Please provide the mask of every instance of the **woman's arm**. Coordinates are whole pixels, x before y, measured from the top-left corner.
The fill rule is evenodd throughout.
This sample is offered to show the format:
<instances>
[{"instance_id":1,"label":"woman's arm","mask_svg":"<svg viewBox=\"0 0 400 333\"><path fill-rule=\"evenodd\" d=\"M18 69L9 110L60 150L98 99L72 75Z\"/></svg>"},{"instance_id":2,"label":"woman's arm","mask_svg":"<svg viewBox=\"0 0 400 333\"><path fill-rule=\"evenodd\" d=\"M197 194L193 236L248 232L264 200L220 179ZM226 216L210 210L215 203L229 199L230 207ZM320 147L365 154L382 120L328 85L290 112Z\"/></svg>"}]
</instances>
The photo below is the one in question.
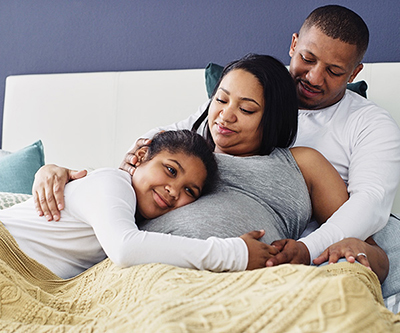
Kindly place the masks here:
<instances>
[{"instance_id":1,"label":"woman's arm","mask_svg":"<svg viewBox=\"0 0 400 333\"><path fill-rule=\"evenodd\" d=\"M346 186L344 182L337 171L325 157L317 151L313 149L304 147L298 147L296 148L292 148L291 151L302 173L308 188L312 204L313 217L320 225L328 220L337 209L349 198Z\"/></svg>"},{"instance_id":2,"label":"woman's arm","mask_svg":"<svg viewBox=\"0 0 400 333\"><path fill-rule=\"evenodd\" d=\"M320 225L324 223L348 198L346 186L339 174L331 164L320 153L313 149L304 147L298 147L290 149L302 173L307 185L312 204L313 216ZM310 264L311 259L309 250L306 243L289 239L284 239L272 243L281 252L267 262L267 266L273 266L284 263L305 264Z\"/></svg>"}]
</instances>

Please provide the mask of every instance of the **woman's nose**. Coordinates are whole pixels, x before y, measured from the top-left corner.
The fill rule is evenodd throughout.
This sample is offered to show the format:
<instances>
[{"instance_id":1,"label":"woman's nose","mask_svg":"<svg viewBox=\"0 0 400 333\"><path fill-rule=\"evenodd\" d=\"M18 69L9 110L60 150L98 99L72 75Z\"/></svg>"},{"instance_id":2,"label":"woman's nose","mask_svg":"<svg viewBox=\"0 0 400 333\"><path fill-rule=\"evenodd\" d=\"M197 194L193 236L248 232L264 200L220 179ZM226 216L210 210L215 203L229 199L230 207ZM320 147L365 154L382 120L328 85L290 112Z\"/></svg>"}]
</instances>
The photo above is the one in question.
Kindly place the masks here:
<instances>
[{"instance_id":1,"label":"woman's nose","mask_svg":"<svg viewBox=\"0 0 400 333\"><path fill-rule=\"evenodd\" d=\"M234 122L236 118L235 112L233 107L229 105L227 105L221 110L220 115L221 120L225 121L226 122Z\"/></svg>"}]
</instances>

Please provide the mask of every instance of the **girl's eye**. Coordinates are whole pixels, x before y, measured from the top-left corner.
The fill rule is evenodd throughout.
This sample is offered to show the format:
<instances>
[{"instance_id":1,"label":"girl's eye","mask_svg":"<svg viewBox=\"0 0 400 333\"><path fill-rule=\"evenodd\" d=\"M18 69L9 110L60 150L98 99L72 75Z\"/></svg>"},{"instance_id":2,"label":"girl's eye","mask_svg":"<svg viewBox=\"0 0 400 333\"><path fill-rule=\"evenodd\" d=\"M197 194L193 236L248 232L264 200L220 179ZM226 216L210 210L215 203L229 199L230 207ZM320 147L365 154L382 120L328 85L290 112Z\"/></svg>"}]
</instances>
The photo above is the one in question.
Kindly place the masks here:
<instances>
[{"instance_id":1,"label":"girl's eye","mask_svg":"<svg viewBox=\"0 0 400 333\"><path fill-rule=\"evenodd\" d=\"M226 104L227 102L219 98L216 98L216 100L217 102L222 104Z\"/></svg>"},{"instance_id":2,"label":"girl's eye","mask_svg":"<svg viewBox=\"0 0 400 333\"><path fill-rule=\"evenodd\" d=\"M166 167L168 171L172 176L176 176L177 172L175 168L168 166L166 166Z\"/></svg>"},{"instance_id":3,"label":"girl's eye","mask_svg":"<svg viewBox=\"0 0 400 333\"><path fill-rule=\"evenodd\" d=\"M187 187L186 186L185 190L188 194L190 197L196 198L196 196L194 192L191 188Z\"/></svg>"}]
</instances>

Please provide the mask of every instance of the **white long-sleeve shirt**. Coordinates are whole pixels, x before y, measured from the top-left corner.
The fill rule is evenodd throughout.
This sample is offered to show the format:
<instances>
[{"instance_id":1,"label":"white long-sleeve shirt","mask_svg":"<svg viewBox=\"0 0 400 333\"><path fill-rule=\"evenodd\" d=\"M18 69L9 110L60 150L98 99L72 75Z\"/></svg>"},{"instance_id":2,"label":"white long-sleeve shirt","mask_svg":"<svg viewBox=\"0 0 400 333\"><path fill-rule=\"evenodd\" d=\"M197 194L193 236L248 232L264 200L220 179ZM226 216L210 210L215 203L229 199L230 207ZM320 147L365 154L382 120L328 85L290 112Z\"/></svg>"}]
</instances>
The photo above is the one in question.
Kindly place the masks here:
<instances>
[{"instance_id":1,"label":"white long-sleeve shirt","mask_svg":"<svg viewBox=\"0 0 400 333\"><path fill-rule=\"evenodd\" d=\"M299 110L299 128L296 142L294 146L305 146L314 148L323 154L333 165L347 184L350 199L320 227L300 240L305 243L310 252L311 261L332 244L346 237L356 237L364 240L384 227L388 220L400 178L400 129L389 113L372 102L347 89L345 94L341 101L329 107L318 110ZM194 114L182 121L166 127L160 127L146 133L143 137L150 138L159 130L191 128L193 124L205 109L209 102L207 102ZM204 121L197 132L204 135Z\"/></svg>"},{"instance_id":2,"label":"white long-sleeve shirt","mask_svg":"<svg viewBox=\"0 0 400 333\"><path fill-rule=\"evenodd\" d=\"M349 200L336 211L327 222L312 233L300 240L305 243L311 253L311 260L317 256L330 245L346 237L356 237L364 240L384 227L388 220L400 178L400 129L389 113L372 102L351 91L347 90L341 101L327 108L319 110L299 110L299 132L295 145L311 147L319 151L331 162L347 185L350 196Z\"/></svg>"},{"instance_id":3,"label":"white long-sleeve shirt","mask_svg":"<svg viewBox=\"0 0 400 333\"><path fill-rule=\"evenodd\" d=\"M0 210L0 219L24 252L47 267L60 277L67 278L75 276L108 256L115 264L124 267L140 264L157 262L184 267L217 271L236 271L246 269L248 261L248 250L244 241L240 238L221 239L213 237L203 240L193 239L165 234L141 231L135 225L136 196L132 186L130 175L122 170L106 168L93 171L87 177L68 183L65 189L65 208L61 213L61 219L57 222L49 222L43 217L37 216L32 199L4 210Z\"/></svg>"}]
</instances>

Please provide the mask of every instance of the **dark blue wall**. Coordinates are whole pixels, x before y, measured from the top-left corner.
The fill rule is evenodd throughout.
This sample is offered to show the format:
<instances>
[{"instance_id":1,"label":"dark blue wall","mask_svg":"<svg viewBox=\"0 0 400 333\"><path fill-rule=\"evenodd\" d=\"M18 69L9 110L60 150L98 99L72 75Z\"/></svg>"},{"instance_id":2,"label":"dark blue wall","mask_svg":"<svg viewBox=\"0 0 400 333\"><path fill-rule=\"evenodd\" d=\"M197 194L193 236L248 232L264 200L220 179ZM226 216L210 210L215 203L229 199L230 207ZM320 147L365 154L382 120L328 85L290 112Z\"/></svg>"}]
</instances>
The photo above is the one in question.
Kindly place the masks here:
<instances>
[{"instance_id":1,"label":"dark blue wall","mask_svg":"<svg viewBox=\"0 0 400 333\"><path fill-rule=\"evenodd\" d=\"M190 68L201 68L211 61L224 64L249 52L266 53L277 57L287 64L289 60L288 51L292 33L297 31L310 11L319 6L331 3L345 5L359 13L369 26L371 34L370 46L365 57L365 62L379 62L400 61L400 2L396 0L354 0L350 1L296 0L250 0L244 1L224 0L80 0L0 0L0 106L4 103L4 80L8 75L42 73ZM2 119L2 107L0 107L0 123Z\"/></svg>"}]
</instances>

